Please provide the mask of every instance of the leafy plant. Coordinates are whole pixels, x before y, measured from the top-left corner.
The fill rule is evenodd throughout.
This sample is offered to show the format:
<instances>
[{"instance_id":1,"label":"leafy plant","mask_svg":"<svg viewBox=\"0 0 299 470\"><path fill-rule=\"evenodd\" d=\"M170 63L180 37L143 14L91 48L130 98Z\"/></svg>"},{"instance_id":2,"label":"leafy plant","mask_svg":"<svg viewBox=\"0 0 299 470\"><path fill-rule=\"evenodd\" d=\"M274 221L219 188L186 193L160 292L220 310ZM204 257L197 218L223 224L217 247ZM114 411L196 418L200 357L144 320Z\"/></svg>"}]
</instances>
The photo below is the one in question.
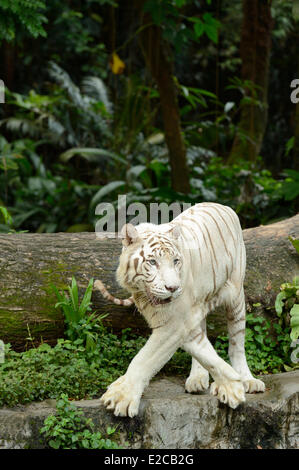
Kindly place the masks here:
<instances>
[{"instance_id":1,"label":"leafy plant","mask_svg":"<svg viewBox=\"0 0 299 470\"><path fill-rule=\"evenodd\" d=\"M6 173L11 169L18 169L18 164L20 159L24 158L21 152L22 148L21 141L14 141L13 143L9 143L5 137L1 135L0 138L0 169Z\"/></svg>"},{"instance_id":2,"label":"leafy plant","mask_svg":"<svg viewBox=\"0 0 299 470\"><path fill-rule=\"evenodd\" d=\"M112 105L109 99L107 90L102 80L97 77L88 77L83 81L82 90L74 83L67 72L54 62L50 62L49 73L56 84L51 94L42 95L33 90L26 95L7 91L7 101L15 110L15 115L2 120L0 125L4 125L7 129L15 133L21 132L26 136L42 139L46 142L61 148L75 147L95 147L101 142L102 147L111 137L111 132L109 128L109 118L112 111Z\"/></svg>"},{"instance_id":3,"label":"leafy plant","mask_svg":"<svg viewBox=\"0 0 299 470\"><path fill-rule=\"evenodd\" d=\"M250 312L246 317L245 349L247 361L250 369L254 374L259 374L276 373L291 369L293 365L290 359L291 353L289 332L290 328L286 326L275 323L271 326L271 322ZM215 347L220 356L225 360L229 360L228 355L228 338L225 334L218 337L215 343Z\"/></svg>"},{"instance_id":4,"label":"leafy plant","mask_svg":"<svg viewBox=\"0 0 299 470\"><path fill-rule=\"evenodd\" d=\"M299 254L299 239L296 239L290 236L288 237L290 241L294 247L298 254Z\"/></svg>"},{"instance_id":5,"label":"leafy plant","mask_svg":"<svg viewBox=\"0 0 299 470\"><path fill-rule=\"evenodd\" d=\"M10 231L12 226L12 218L6 207L0 205L0 234L1 232L5 232L5 233Z\"/></svg>"},{"instance_id":6,"label":"leafy plant","mask_svg":"<svg viewBox=\"0 0 299 470\"><path fill-rule=\"evenodd\" d=\"M242 225L246 227L253 226L266 223L282 215L289 216L292 212L291 207L286 208L280 191L281 183L279 180L273 178L269 171L261 168L259 164L255 165L244 161L237 164L227 165L220 157L213 157L207 162L200 162L194 160L191 183L194 188L199 185L197 192L202 192L202 199L210 200L231 206L239 215ZM206 195L203 190L210 193Z\"/></svg>"},{"instance_id":7,"label":"leafy plant","mask_svg":"<svg viewBox=\"0 0 299 470\"><path fill-rule=\"evenodd\" d=\"M76 280L73 275L71 286L68 286L68 296L65 292L60 293L56 286L51 285L59 302L56 303L55 308L61 308L64 314L67 326L66 335L71 341L75 341L77 339L82 339L87 350L95 350L98 335L95 331L99 328L98 323L108 315L97 316L95 313L89 314L87 313L91 311L91 298L93 287L93 279L90 280L80 304L79 305L78 288Z\"/></svg>"},{"instance_id":8,"label":"leafy plant","mask_svg":"<svg viewBox=\"0 0 299 470\"><path fill-rule=\"evenodd\" d=\"M213 17L211 13L205 11L200 18L197 16L186 16L181 10L191 1L187 0L168 0L162 2L158 0L147 0L145 3L143 8L145 12L149 12L155 25L163 25L163 30L164 38L173 44L177 49L191 40L193 41L197 41L204 35L205 35L216 44L218 40L218 30L220 26L220 22ZM180 26L183 22L184 27ZM211 1L207 1L208 5Z\"/></svg>"},{"instance_id":9,"label":"leafy plant","mask_svg":"<svg viewBox=\"0 0 299 470\"><path fill-rule=\"evenodd\" d=\"M42 144L39 141L35 142L29 139L19 139L11 143L0 137L0 190L1 196L0 205L5 206L12 217L13 222L11 228L15 230L23 229L40 232L73 231L80 229L89 231L93 229L86 212L86 206L98 187L73 179L70 172L59 164L53 165L53 171L49 169L48 165L37 152L37 147ZM5 231L9 231L9 227L4 227Z\"/></svg>"},{"instance_id":10,"label":"leafy plant","mask_svg":"<svg viewBox=\"0 0 299 470\"><path fill-rule=\"evenodd\" d=\"M207 108L208 106L205 97L212 98L214 101L217 100L217 96L213 93L206 90L201 89L193 87L189 87L178 83L179 90L184 98L189 104L183 107L180 111L181 116L192 109L196 109L199 107Z\"/></svg>"},{"instance_id":11,"label":"leafy plant","mask_svg":"<svg viewBox=\"0 0 299 470\"><path fill-rule=\"evenodd\" d=\"M83 412L78 409L75 405L70 402L66 394L62 394L57 402L56 406L57 414L48 416L45 420L44 424L40 431L49 447L56 449L116 449L120 448L117 443L108 438L104 438L100 432L94 432L94 424L91 419L85 418ZM115 432L115 428L107 427L107 435L111 435Z\"/></svg>"},{"instance_id":12,"label":"leafy plant","mask_svg":"<svg viewBox=\"0 0 299 470\"><path fill-rule=\"evenodd\" d=\"M20 27L34 37L47 35L43 26L47 20L44 14L42 12L46 9L45 0L26 0L26 3L22 0L15 0L11 2L8 0L0 0L0 41L3 40L10 41L14 39L17 31Z\"/></svg>"},{"instance_id":13,"label":"leafy plant","mask_svg":"<svg viewBox=\"0 0 299 470\"><path fill-rule=\"evenodd\" d=\"M291 330L290 335L291 340L296 340L299 336L299 277L295 277L292 283L285 283L280 286L281 292L277 295L275 303L275 309L279 319L280 324L290 326Z\"/></svg>"},{"instance_id":14,"label":"leafy plant","mask_svg":"<svg viewBox=\"0 0 299 470\"><path fill-rule=\"evenodd\" d=\"M131 360L145 343L145 338L140 337L130 334L129 330L124 330L120 336L115 335L99 324L96 349L87 351L81 338L73 342L69 340L59 339L56 345L52 347L45 343L36 348L20 353L13 351L9 344L5 344L5 362L0 365L0 406L4 405L13 406L18 403L25 403L43 400L47 398L58 399L62 392L74 399L90 398L99 396L106 387L120 376L124 374Z\"/></svg>"},{"instance_id":15,"label":"leafy plant","mask_svg":"<svg viewBox=\"0 0 299 470\"><path fill-rule=\"evenodd\" d=\"M291 169L285 169L284 172L287 176L283 183L282 184L281 191L286 201L290 201L293 200L299 196L299 172Z\"/></svg>"}]
</instances>

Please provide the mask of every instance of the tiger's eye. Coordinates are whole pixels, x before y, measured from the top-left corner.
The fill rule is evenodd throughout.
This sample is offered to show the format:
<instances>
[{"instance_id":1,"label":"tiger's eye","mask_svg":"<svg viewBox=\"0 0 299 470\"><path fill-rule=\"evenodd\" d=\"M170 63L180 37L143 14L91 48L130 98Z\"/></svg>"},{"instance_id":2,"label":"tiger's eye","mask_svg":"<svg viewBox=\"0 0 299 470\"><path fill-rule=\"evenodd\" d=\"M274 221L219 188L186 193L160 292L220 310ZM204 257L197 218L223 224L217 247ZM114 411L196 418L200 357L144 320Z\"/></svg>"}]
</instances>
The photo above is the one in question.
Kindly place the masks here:
<instances>
[{"instance_id":1,"label":"tiger's eye","mask_svg":"<svg viewBox=\"0 0 299 470\"><path fill-rule=\"evenodd\" d=\"M179 264L179 259L175 259L174 262L175 266L178 262Z\"/></svg>"},{"instance_id":2,"label":"tiger's eye","mask_svg":"<svg viewBox=\"0 0 299 470\"><path fill-rule=\"evenodd\" d=\"M154 259L150 259L152 260L149 260L149 263L154 266L155 265L157 264L155 260Z\"/></svg>"}]
</instances>

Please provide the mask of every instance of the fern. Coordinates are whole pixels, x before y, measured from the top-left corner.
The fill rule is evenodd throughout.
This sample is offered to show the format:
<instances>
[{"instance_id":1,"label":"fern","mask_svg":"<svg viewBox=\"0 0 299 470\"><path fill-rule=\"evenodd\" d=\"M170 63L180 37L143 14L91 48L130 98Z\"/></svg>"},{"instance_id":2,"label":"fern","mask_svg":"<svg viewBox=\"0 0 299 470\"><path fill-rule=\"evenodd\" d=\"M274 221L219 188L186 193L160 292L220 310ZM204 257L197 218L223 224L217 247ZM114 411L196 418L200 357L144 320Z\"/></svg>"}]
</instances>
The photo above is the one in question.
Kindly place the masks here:
<instances>
[{"instance_id":1,"label":"fern","mask_svg":"<svg viewBox=\"0 0 299 470\"><path fill-rule=\"evenodd\" d=\"M57 83L58 87L53 95L40 95L31 90L27 96L7 91L8 103L17 107L14 116L1 120L0 124L16 134L22 133L35 139L39 138L64 148L88 149L84 154L75 151L86 158L94 159L94 155L100 156L99 151L101 146L101 152L113 140L110 126L113 116L113 107L108 95L108 92L102 80L96 77L88 77L83 81L81 89L74 83L68 73L55 63L50 61L49 72L52 79ZM89 151L90 148L94 148L93 157Z\"/></svg>"},{"instance_id":2,"label":"fern","mask_svg":"<svg viewBox=\"0 0 299 470\"><path fill-rule=\"evenodd\" d=\"M84 79L82 83L82 88L83 92L90 96L95 98L103 103L108 113L112 114L113 110L113 106L111 101L110 101L107 89L103 81L98 77L89 76Z\"/></svg>"},{"instance_id":3,"label":"fern","mask_svg":"<svg viewBox=\"0 0 299 470\"><path fill-rule=\"evenodd\" d=\"M73 82L70 77L68 73L60 67L54 62L51 61L49 67L49 73L52 78L67 92L73 103L79 108L83 110L87 110L90 104L89 99L82 95L80 90Z\"/></svg>"},{"instance_id":4,"label":"fern","mask_svg":"<svg viewBox=\"0 0 299 470\"><path fill-rule=\"evenodd\" d=\"M107 89L101 79L97 77L88 77L83 81L82 90L76 85L74 83L68 73L55 63L50 61L49 72L51 76L62 89L66 91L73 105L77 108L82 111L80 118L86 124L87 128L94 129L94 134L97 133L106 137L111 137L111 134L105 114L100 112L96 106L99 100L104 105L106 113L111 114L113 109L111 101L109 99ZM91 142L83 142L82 139L80 145L87 143L90 147ZM75 146L79 146L78 141Z\"/></svg>"}]
</instances>

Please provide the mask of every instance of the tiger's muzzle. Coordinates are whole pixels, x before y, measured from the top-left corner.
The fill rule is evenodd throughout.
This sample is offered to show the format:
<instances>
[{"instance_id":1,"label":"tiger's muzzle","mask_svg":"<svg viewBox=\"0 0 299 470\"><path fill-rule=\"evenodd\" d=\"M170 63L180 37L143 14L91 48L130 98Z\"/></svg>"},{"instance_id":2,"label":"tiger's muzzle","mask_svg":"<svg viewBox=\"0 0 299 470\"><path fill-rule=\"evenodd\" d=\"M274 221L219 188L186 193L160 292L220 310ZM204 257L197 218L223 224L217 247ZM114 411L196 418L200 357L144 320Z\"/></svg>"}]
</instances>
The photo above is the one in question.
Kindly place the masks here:
<instances>
[{"instance_id":1,"label":"tiger's muzzle","mask_svg":"<svg viewBox=\"0 0 299 470\"><path fill-rule=\"evenodd\" d=\"M177 287L175 288L167 289L168 292L160 296L161 295L156 295L152 293L149 289L146 289L147 296L151 304L155 306L158 305L163 305L168 304L170 303L181 295L182 291L181 287ZM172 293L169 295L170 291Z\"/></svg>"}]
</instances>

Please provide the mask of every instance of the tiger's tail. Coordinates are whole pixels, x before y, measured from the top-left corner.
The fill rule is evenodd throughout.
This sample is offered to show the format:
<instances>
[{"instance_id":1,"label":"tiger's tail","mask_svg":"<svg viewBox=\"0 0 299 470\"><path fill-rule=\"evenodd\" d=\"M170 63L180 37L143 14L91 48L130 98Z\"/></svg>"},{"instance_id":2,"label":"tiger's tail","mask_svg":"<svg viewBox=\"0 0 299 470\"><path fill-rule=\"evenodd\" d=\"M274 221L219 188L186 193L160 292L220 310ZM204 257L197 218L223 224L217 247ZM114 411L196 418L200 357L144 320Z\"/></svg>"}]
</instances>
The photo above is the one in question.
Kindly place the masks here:
<instances>
[{"instance_id":1,"label":"tiger's tail","mask_svg":"<svg viewBox=\"0 0 299 470\"><path fill-rule=\"evenodd\" d=\"M104 285L100 280L96 280L94 283L94 287L99 290L104 298L108 300L117 305L128 306L130 306L134 304L134 302L133 297L132 297L125 299L120 299L115 297L109 293L109 292Z\"/></svg>"}]
</instances>

